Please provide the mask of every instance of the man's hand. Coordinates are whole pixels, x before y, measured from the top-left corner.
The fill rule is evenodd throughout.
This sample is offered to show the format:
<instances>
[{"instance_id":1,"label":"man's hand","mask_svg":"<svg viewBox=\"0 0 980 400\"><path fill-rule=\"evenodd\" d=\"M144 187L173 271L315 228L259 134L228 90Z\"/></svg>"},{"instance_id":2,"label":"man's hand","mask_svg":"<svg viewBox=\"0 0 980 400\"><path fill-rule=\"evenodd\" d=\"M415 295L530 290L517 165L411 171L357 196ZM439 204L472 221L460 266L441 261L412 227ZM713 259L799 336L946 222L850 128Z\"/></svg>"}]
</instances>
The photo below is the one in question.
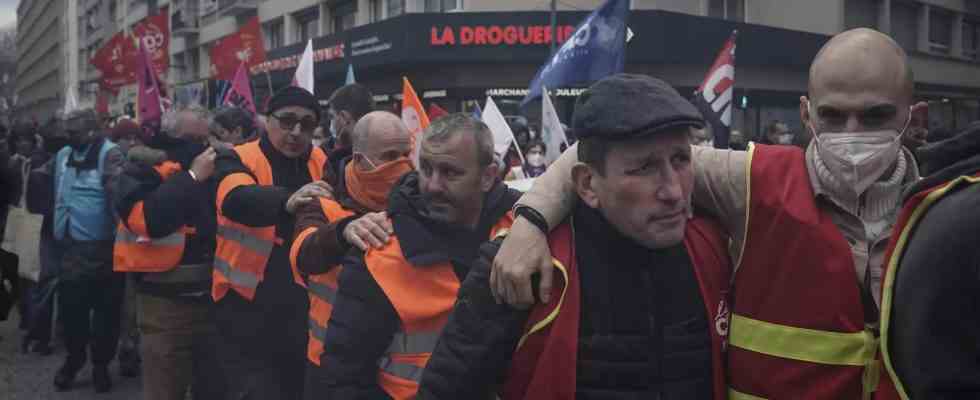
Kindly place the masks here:
<instances>
[{"instance_id":1,"label":"man's hand","mask_svg":"<svg viewBox=\"0 0 980 400\"><path fill-rule=\"evenodd\" d=\"M192 162L191 167L191 171L198 182L203 182L208 180L213 175L215 168L215 163L216 153L214 148L209 147L195 158Z\"/></svg>"},{"instance_id":2,"label":"man's hand","mask_svg":"<svg viewBox=\"0 0 980 400\"><path fill-rule=\"evenodd\" d=\"M333 188L327 182L319 180L305 185L298 190L287 200L286 211L291 214L295 214L299 206L305 205L317 201L317 198L322 197L332 199Z\"/></svg>"},{"instance_id":3,"label":"man's hand","mask_svg":"<svg viewBox=\"0 0 980 400\"><path fill-rule=\"evenodd\" d=\"M393 227L387 216L386 212L379 212L377 213L369 213L347 224L343 232L343 237L347 242L365 252L369 247L380 248L386 244L393 233Z\"/></svg>"},{"instance_id":4,"label":"man's hand","mask_svg":"<svg viewBox=\"0 0 980 400\"><path fill-rule=\"evenodd\" d=\"M491 289L498 303L503 302L518 308L527 308L535 303L531 276L540 272L540 281L539 296L542 302L549 302L553 278L553 264L546 236L530 222L519 216L512 226L497 255L494 260L490 278Z\"/></svg>"}]
</instances>

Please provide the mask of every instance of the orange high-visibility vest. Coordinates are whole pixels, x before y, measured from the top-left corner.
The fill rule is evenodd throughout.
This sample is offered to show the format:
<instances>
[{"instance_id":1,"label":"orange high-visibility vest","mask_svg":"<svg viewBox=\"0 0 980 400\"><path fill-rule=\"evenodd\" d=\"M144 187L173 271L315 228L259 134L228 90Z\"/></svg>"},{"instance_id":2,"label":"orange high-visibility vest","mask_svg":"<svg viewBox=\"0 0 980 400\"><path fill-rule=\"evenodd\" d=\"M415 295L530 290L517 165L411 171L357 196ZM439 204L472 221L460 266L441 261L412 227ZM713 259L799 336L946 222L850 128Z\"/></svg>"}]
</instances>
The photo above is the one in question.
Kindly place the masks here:
<instances>
[{"instance_id":1,"label":"orange high-visibility vest","mask_svg":"<svg viewBox=\"0 0 980 400\"><path fill-rule=\"evenodd\" d=\"M253 185L270 186L274 185L271 165L261 149L259 141L253 141L238 146L233 149L250 173L234 173L227 176L220 182L217 192L216 204L217 208L217 246L215 255L212 288L212 296L215 301L221 300L230 288L250 301L254 299L257 285L264 280L265 269L273 248L283 241L275 236L275 226L259 227L249 227L231 220L222 214L222 205L228 194L234 189L240 186ZM312 181L321 180L326 157L321 149L314 147L307 164Z\"/></svg>"},{"instance_id":2,"label":"orange high-visibility vest","mask_svg":"<svg viewBox=\"0 0 980 400\"><path fill-rule=\"evenodd\" d=\"M910 398L896 370L892 360L889 345L889 338L892 328L891 323L895 292L895 282L901 262L912 233L931 207L937 203L946 195L957 190L966 185L980 184L980 173L973 176L960 176L945 183L922 191L910 198L905 204L900 214L886 254L885 271L882 292L881 319L881 350L885 367L897 397L906 400ZM917 365L911 368L922 368Z\"/></svg>"},{"instance_id":3,"label":"orange high-visibility vest","mask_svg":"<svg viewBox=\"0 0 980 400\"><path fill-rule=\"evenodd\" d=\"M310 275L306 281L300 276L297 261L299 252L305 242L313 233L317 232L318 227L309 227L301 232L293 242L290 253L290 261L296 282L307 288L310 302L308 325L309 329L308 356L309 361L316 365L320 365L320 358L324 350L323 345L328 322L330 317L338 286L338 278L342 268L338 265L330 266L328 273ZM319 198L321 209L331 223L356 214L354 212L344 208L336 202L325 198Z\"/></svg>"},{"instance_id":4,"label":"orange high-visibility vest","mask_svg":"<svg viewBox=\"0 0 980 400\"><path fill-rule=\"evenodd\" d=\"M129 215L118 224L113 253L114 258L113 269L118 272L163 272L171 270L179 264L185 248L187 235L193 233L194 229L186 226L171 234L160 238L150 238L146 225L144 211L144 201L139 201L134 206ZM166 161L153 167L164 181L182 169L178 163L172 161Z\"/></svg>"},{"instance_id":5,"label":"orange high-visibility vest","mask_svg":"<svg viewBox=\"0 0 980 400\"><path fill-rule=\"evenodd\" d=\"M422 373L434 349L440 334L454 306L461 283L449 262L419 267L413 266L405 260L398 239L394 238L383 249L370 249L365 253L364 260L367 268L384 292L401 319L401 330L396 333L386 353L379 362L379 384L388 395L397 400L414 398L418 390ZM490 238L506 234L513 222L513 215L509 212L491 229Z\"/></svg>"}]
</instances>

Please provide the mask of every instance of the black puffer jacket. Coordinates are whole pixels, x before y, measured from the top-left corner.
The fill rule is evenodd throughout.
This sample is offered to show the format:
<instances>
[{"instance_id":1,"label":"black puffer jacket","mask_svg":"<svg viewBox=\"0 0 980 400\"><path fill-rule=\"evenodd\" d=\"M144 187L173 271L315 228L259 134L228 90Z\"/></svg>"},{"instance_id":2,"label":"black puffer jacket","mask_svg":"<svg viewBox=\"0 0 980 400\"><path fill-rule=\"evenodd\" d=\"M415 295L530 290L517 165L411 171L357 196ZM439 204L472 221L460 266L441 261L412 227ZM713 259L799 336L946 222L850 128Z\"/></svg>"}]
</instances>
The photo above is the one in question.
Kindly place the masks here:
<instances>
[{"instance_id":1,"label":"black puffer jacket","mask_svg":"<svg viewBox=\"0 0 980 400\"><path fill-rule=\"evenodd\" d=\"M913 231L901 259L895 281L892 315L889 332L889 350L894 367L910 399L980 399L980 318L976 311L980 309L980 213L980 184L972 184L948 194L931 207ZM958 136L921 148L918 155L928 176L907 190L906 198L964 175L971 176L980 173L980 120Z\"/></svg>"}]
</instances>

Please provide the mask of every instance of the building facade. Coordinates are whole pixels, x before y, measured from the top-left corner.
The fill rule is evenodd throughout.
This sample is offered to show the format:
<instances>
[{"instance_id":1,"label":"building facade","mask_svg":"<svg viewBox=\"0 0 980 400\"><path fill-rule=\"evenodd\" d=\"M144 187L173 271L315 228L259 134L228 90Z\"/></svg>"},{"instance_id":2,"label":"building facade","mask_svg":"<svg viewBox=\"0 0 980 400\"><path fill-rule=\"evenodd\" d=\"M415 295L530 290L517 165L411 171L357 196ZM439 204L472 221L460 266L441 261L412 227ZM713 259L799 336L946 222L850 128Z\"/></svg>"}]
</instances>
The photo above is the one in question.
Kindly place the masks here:
<instances>
[{"instance_id":1,"label":"building facade","mask_svg":"<svg viewBox=\"0 0 980 400\"><path fill-rule=\"evenodd\" d=\"M67 19L69 2L65 0L34 0L19 2L17 9L17 34L16 38L17 60L15 84L16 112L21 118L45 121L55 115L64 106L64 92L71 74L70 61L70 33Z\"/></svg>"},{"instance_id":2,"label":"building facade","mask_svg":"<svg viewBox=\"0 0 980 400\"><path fill-rule=\"evenodd\" d=\"M317 95L324 99L343 82L348 66L353 66L359 82L370 86L383 106L397 108L403 75L411 80L420 95L450 111L465 110L492 94L508 112L518 113L515 104L523 97L527 84L551 52L550 0L40 0L20 2L25 23L45 9L42 4L77 1L78 49L78 86L81 104L93 104L100 74L87 62L113 33L131 26L158 8L170 14L171 64L163 79L176 96L213 104L224 84L211 79L209 53L216 41L238 31L249 19L258 16L269 61L253 70L253 88L260 107L271 91L290 84L296 60L308 39L313 39L316 56ZM980 1L963 0L633 0L629 24L633 35L627 47L627 71L657 75L689 93L699 85L719 48L732 30L738 30L735 125L753 136L771 121L779 120L799 128L798 98L806 92L808 66L816 52L831 35L855 27L870 27L890 34L909 52L919 98L930 102L930 117L936 125L964 126L967 121L980 119ZM558 0L558 40L603 0ZM568 119L577 90L572 87L558 91L559 114ZM124 88L109 107L116 114L135 99L135 87ZM37 76L42 70L28 66L20 70ZM38 51L26 41L19 51ZM533 120L534 106L524 110ZM39 84L29 79L19 85ZM32 31L46 28L28 25Z\"/></svg>"}]
</instances>

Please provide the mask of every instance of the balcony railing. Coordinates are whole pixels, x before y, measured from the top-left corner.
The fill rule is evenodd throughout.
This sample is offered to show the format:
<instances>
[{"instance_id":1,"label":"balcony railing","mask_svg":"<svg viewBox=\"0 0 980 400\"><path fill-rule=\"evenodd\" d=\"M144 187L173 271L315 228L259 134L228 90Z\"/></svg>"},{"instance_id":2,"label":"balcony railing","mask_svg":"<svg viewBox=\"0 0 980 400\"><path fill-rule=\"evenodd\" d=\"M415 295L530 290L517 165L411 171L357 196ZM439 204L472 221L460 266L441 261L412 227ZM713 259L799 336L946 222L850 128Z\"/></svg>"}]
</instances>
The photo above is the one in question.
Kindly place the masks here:
<instances>
[{"instance_id":1,"label":"balcony railing","mask_svg":"<svg viewBox=\"0 0 980 400\"><path fill-rule=\"evenodd\" d=\"M236 16L253 12L257 9L259 0L218 0L218 12L223 15Z\"/></svg>"}]
</instances>

